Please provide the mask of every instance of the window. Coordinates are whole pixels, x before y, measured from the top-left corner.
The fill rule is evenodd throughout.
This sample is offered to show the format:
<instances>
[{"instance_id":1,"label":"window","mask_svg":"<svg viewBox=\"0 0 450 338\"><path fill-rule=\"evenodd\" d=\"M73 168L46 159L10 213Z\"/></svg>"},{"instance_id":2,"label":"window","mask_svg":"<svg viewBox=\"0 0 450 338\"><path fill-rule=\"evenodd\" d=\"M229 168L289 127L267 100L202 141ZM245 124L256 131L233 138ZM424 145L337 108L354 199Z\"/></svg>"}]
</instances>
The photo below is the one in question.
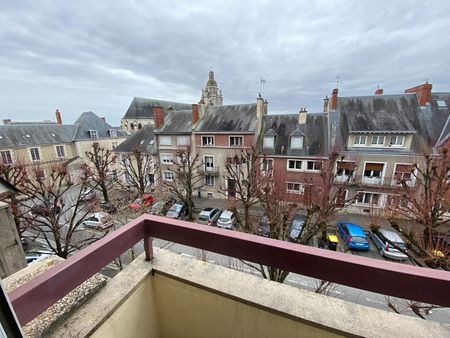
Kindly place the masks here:
<instances>
[{"instance_id":1,"label":"window","mask_svg":"<svg viewBox=\"0 0 450 338\"><path fill-rule=\"evenodd\" d=\"M243 156L239 156L237 155L233 157L228 157L227 160L227 164L234 165L242 165L246 163L246 158Z\"/></svg>"},{"instance_id":2,"label":"window","mask_svg":"<svg viewBox=\"0 0 450 338\"><path fill-rule=\"evenodd\" d=\"M381 178L383 170L384 164L372 163L366 163L364 171L364 175L365 177L374 178Z\"/></svg>"},{"instance_id":3,"label":"window","mask_svg":"<svg viewBox=\"0 0 450 338\"><path fill-rule=\"evenodd\" d=\"M123 164L124 165L129 165L129 159L127 155L123 154L121 156L121 161Z\"/></svg>"},{"instance_id":4,"label":"window","mask_svg":"<svg viewBox=\"0 0 450 338\"><path fill-rule=\"evenodd\" d=\"M411 181L411 180L413 176L412 172L414 171L414 165L412 164L396 164L394 174L394 180L396 184L401 184L402 181Z\"/></svg>"},{"instance_id":5,"label":"window","mask_svg":"<svg viewBox=\"0 0 450 338\"><path fill-rule=\"evenodd\" d=\"M213 171L214 169L214 157L212 156L206 156L204 157L205 171Z\"/></svg>"},{"instance_id":6,"label":"window","mask_svg":"<svg viewBox=\"0 0 450 338\"><path fill-rule=\"evenodd\" d=\"M160 143L160 145L172 145L172 143L171 136L161 136L159 137Z\"/></svg>"},{"instance_id":7,"label":"window","mask_svg":"<svg viewBox=\"0 0 450 338\"><path fill-rule=\"evenodd\" d=\"M12 160L11 152L9 151L1 151L1 155L2 163L5 164L11 164L13 163Z\"/></svg>"},{"instance_id":8,"label":"window","mask_svg":"<svg viewBox=\"0 0 450 338\"><path fill-rule=\"evenodd\" d=\"M436 105L437 103L438 108L444 108L444 110L447 106L445 101L443 100L436 100Z\"/></svg>"},{"instance_id":9,"label":"window","mask_svg":"<svg viewBox=\"0 0 450 338\"><path fill-rule=\"evenodd\" d=\"M273 159L263 159L261 166L261 171L266 172L271 172L273 169Z\"/></svg>"},{"instance_id":10,"label":"window","mask_svg":"<svg viewBox=\"0 0 450 338\"><path fill-rule=\"evenodd\" d=\"M292 136L291 139L291 149L303 149L303 137L301 136Z\"/></svg>"},{"instance_id":11,"label":"window","mask_svg":"<svg viewBox=\"0 0 450 338\"><path fill-rule=\"evenodd\" d=\"M383 145L384 143L384 136L379 136L379 135L377 136L372 136L372 140L371 144L374 145Z\"/></svg>"},{"instance_id":12,"label":"window","mask_svg":"<svg viewBox=\"0 0 450 338\"><path fill-rule=\"evenodd\" d=\"M173 181L174 179L174 173L170 171L163 171L163 179L166 181Z\"/></svg>"},{"instance_id":13,"label":"window","mask_svg":"<svg viewBox=\"0 0 450 338\"><path fill-rule=\"evenodd\" d=\"M302 184L293 182L286 182L286 191L287 193L298 194L304 194L304 187Z\"/></svg>"},{"instance_id":14,"label":"window","mask_svg":"<svg viewBox=\"0 0 450 338\"><path fill-rule=\"evenodd\" d=\"M322 169L322 163L319 161L307 161L307 170L312 170L317 171Z\"/></svg>"},{"instance_id":15,"label":"window","mask_svg":"<svg viewBox=\"0 0 450 338\"><path fill-rule=\"evenodd\" d=\"M65 156L64 146L56 146L57 157L60 158L66 157Z\"/></svg>"},{"instance_id":16,"label":"window","mask_svg":"<svg viewBox=\"0 0 450 338\"><path fill-rule=\"evenodd\" d=\"M214 137L212 136L202 136L202 145L205 146L214 146Z\"/></svg>"},{"instance_id":17,"label":"window","mask_svg":"<svg viewBox=\"0 0 450 338\"><path fill-rule=\"evenodd\" d=\"M34 161L40 161L40 156L39 149L37 148L31 148L30 151L31 157L33 162Z\"/></svg>"},{"instance_id":18,"label":"window","mask_svg":"<svg viewBox=\"0 0 450 338\"><path fill-rule=\"evenodd\" d=\"M231 147L242 146L243 144L243 137L241 136L230 136L229 140L229 144Z\"/></svg>"},{"instance_id":19,"label":"window","mask_svg":"<svg viewBox=\"0 0 450 338\"><path fill-rule=\"evenodd\" d=\"M112 170L112 178L115 180L117 180L118 176L117 174L117 170Z\"/></svg>"},{"instance_id":20,"label":"window","mask_svg":"<svg viewBox=\"0 0 450 338\"><path fill-rule=\"evenodd\" d=\"M404 145L404 136L391 136L390 141L390 146L396 146L400 147Z\"/></svg>"},{"instance_id":21,"label":"window","mask_svg":"<svg viewBox=\"0 0 450 338\"><path fill-rule=\"evenodd\" d=\"M160 155L161 157L161 162L165 164L173 164L173 161L172 154L162 154Z\"/></svg>"},{"instance_id":22,"label":"window","mask_svg":"<svg viewBox=\"0 0 450 338\"><path fill-rule=\"evenodd\" d=\"M89 134L91 139L97 139L98 137L97 131L95 130L89 130Z\"/></svg>"},{"instance_id":23,"label":"window","mask_svg":"<svg viewBox=\"0 0 450 338\"><path fill-rule=\"evenodd\" d=\"M291 170L301 170L302 168L302 161L300 160L288 160L288 169Z\"/></svg>"},{"instance_id":24,"label":"window","mask_svg":"<svg viewBox=\"0 0 450 338\"><path fill-rule=\"evenodd\" d=\"M360 204L365 204L378 205L380 200L380 194L374 193L362 192L358 192L357 195L357 203Z\"/></svg>"},{"instance_id":25,"label":"window","mask_svg":"<svg viewBox=\"0 0 450 338\"><path fill-rule=\"evenodd\" d=\"M205 177L205 182L206 186L209 186L214 187L215 182L214 177L215 176L211 176L207 175Z\"/></svg>"},{"instance_id":26,"label":"window","mask_svg":"<svg viewBox=\"0 0 450 338\"><path fill-rule=\"evenodd\" d=\"M109 132L110 137L112 138L116 138L117 136L117 130L113 129L110 129Z\"/></svg>"},{"instance_id":27,"label":"window","mask_svg":"<svg viewBox=\"0 0 450 338\"><path fill-rule=\"evenodd\" d=\"M126 172L124 173L125 179L125 181L129 183L132 181L131 176L128 172Z\"/></svg>"},{"instance_id":28,"label":"window","mask_svg":"<svg viewBox=\"0 0 450 338\"><path fill-rule=\"evenodd\" d=\"M346 162L340 161L342 162L337 162L337 176L352 176L354 172L355 167L355 163L353 162Z\"/></svg>"},{"instance_id":29,"label":"window","mask_svg":"<svg viewBox=\"0 0 450 338\"><path fill-rule=\"evenodd\" d=\"M354 140L353 144L356 145L366 145L366 136L364 135L356 135L354 136Z\"/></svg>"},{"instance_id":30,"label":"window","mask_svg":"<svg viewBox=\"0 0 450 338\"><path fill-rule=\"evenodd\" d=\"M269 148L273 149L274 148L275 138L274 136L265 136L263 140L263 148Z\"/></svg>"},{"instance_id":31,"label":"window","mask_svg":"<svg viewBox=\"0 0 450 338\"><path fill-rule=\"evenodd\" d=\"M190 144L190 137L188 136L177 136L177 145L182 146L186 146Z\"/></svg>"}]
</instances>

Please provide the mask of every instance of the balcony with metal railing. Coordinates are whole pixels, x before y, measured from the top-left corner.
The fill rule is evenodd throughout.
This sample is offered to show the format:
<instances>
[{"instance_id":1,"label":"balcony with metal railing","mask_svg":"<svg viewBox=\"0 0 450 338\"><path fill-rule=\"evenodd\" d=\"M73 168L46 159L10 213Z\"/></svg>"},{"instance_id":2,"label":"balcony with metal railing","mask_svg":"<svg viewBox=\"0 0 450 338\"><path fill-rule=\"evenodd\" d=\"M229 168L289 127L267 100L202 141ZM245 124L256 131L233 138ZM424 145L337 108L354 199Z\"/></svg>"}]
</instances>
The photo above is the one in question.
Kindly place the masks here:
<instances>
[{"instance_id":1,"label":"balcony with metal railing","mask_svg":"<svg viewBox=\"0 0 450 338\"><path fill-rule=\"evenodd\" d=\"M110 281L94 298L63 322L54 335L84 336L91 335L100 337L121 336L168 336L172 337L195 336L242 337L268 335L289 336L387 336L399 333L409 335L445 336L449 331L444 325L370 308L261 279L244 273L158 249L153 250L152 239L157 238L253 262L328 281L388 295L443 306L450 306L450 273L351 255L192 223L155 216L143 215L84 249L9 294L19 322L24 325L92 276L115 258L140 241L144 243L145 253Z\"/></svg>"},{"instance_id":2,"label":"balcony with metal railing","mask_svg":"<svg viewBox=\"0 0 450 338\"><path fill-rule=\"evenodd\" d=\"M198 171L205 175L215 176L219 176L220 172L220 168L215 166L209 166L203 165L197 169Z\"/></svg>"}]
</instances>

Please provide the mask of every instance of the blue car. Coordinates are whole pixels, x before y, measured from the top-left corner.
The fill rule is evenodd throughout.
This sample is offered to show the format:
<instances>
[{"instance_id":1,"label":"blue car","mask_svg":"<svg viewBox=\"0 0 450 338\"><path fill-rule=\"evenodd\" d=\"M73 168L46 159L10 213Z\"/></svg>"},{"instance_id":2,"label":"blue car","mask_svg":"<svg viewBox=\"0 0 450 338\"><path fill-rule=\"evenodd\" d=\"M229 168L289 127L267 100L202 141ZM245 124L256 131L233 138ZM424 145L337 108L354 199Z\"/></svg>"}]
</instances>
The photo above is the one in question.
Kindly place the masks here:
<instances>
[{"instance_id":1,"label":"blue car","mask_svg":"<svg viewBox=\"0 0 450 338\"><path fill-rule=\"evenodd\" d=\"M337 224L339 234L348 248L357 250L368 251L369 249L369 242L367 237L365 233L362 228L358 225L350 223L342 222Z\"/></svg>"}]
</instances>

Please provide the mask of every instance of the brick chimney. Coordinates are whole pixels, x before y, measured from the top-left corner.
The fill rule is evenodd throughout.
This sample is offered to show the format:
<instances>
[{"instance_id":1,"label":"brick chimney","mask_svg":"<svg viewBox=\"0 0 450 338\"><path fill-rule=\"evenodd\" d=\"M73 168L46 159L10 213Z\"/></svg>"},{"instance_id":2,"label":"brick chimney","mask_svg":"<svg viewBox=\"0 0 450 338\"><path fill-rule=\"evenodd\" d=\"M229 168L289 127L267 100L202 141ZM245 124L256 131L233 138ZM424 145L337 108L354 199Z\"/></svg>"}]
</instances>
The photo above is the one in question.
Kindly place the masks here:
<instances>
[{"instance_id":1,"label":"brick chimney","mask_svg":"<svg viewBox=\"0 0 450 338\"><path fill-rule=\"evenodd\" d=\"M332 93L331 106L331 110L336 110L337 106L338 93L338 89L336 88L334 89L333 89Z\"/></svg>"},{"instance_id":2,"label":"brick chimney","mask_svg":"<svg viewBox=\"0 0 450 338\"><path fill-rule=\"evenodd\" d=\"M405 90L405 93L416 93L417 96L419 101L420 106L425 106L426 103L430 102L431 98L431 96L432 84L428 83L428 81L425 83Z\"/></svg>"},{"instance_id":3,"label":"brick chimney","mask_svg":"<svg viewBox=\"0 0 450 338\"><path fill-rule=\"evenodd\" d=\"M199 108L198 104L192 104L192 124L195 125L196 125L199 119Z\"/></svg>"},{"instance_id":4,"label":"brick chimney","mask_svg":"<svg viewBox=\"0 0 450 338\"><path fill-rule=\"evenodd\" d=\"M302 107L299 112L299 118L298 123L301 124L306 124L307 116L307 112L306 108Z\"/></svg>"},{"instance_id":5,"label":"brick chimney","mask_svg":"<svg viewBox=\"0 0 450 338\"><path fill-rule=\"evenodd\" d=\"M61 125L62 123L62 119L60 111L57 108L55 114L56 119L56 123Z\"/></svg>"},{"instance_id":6,"label":"brick chimney","mask_svg":"<svg viewBox=\"0 0 450 338\"><path fill-rule=\"evenodd\" d=\"M375 95L382 95L383 93L383 89L378 87L377 88L375 92Z\"/></svg>"},{"instance_id":7,"label":"brick chimney","mask_svg":"<svg viewBox=\"0 0 450 338\"><path fill-rule=\"evenodd\" d=\"M160 106L154 106L153 109L155 124L155 128L158 129L164 124L164 111L162 107Z\"/></svg>"},{"instance_id":8,"label":"brick chimney","mask_svg":"<svg viewBox=\"0 0 450 338\"><path fill-rule=\"evenodd\" d=\"M329 100L328 96L327 95L324 99L324 103L323 112L328 112Z\"/></svg>"}]
</instances>

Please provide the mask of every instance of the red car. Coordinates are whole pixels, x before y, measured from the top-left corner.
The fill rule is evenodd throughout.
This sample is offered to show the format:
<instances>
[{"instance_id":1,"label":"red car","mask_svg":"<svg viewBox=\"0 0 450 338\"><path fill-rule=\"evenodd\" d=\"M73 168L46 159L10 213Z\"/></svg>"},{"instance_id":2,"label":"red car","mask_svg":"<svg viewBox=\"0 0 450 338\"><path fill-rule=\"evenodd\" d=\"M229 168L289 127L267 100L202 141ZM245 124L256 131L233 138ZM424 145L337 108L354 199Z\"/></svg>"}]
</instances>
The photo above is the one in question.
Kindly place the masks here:
<instances>
[{"instance_id":1,"label":"red car","mask_svg":"<svg viewBox=\"0 0 450 338\"><path fill-rule=\"evenodd\" d=\"M133 211L138 211L145 207L150 207L154 202L155 201L153 197L149 194L145 194L141 197L143 198L137 198L133 203L129 205L129 208Z\"/></svg>"}]
</instances>

